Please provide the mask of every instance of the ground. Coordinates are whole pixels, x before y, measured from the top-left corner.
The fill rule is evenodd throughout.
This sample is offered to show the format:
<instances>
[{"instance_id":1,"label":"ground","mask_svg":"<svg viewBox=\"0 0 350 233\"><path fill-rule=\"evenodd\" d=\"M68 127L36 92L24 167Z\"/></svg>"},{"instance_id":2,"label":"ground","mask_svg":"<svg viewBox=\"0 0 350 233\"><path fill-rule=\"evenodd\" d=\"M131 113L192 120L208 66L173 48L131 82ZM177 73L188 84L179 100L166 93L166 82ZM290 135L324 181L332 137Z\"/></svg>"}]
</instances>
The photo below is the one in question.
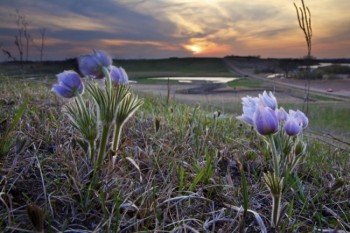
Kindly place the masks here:
<instances>
[{"instance_id":1,"label":"ground","mask_svg":"<svg viewBox=\"0 0 350 233\"><path fill-rule=\"evenodd\" d=\"M166 97L168 94L168 88L170 98L186 102L195 103L205 103L215 105L220 105L224 103L237 103L241 102L241 98L248 95L254 96L261 92L263 88L250 88L234 89L224 84L216 85L201 82L189 84L170 84L169 86L166 84L132 84L133 89L139 92L150 93ZM267 80L264 74L256 75L251 74L249 77L254 78L258 77L264 80L270 84L264 87L269 90L276 90L276 96L280 103L291 103L303 103L304 99L305 86L308 82L304 80L283 79L275 80ZM342 79L338 80L316 80L310 81L310 90L328 96L335 98L340 98L345 101L350 101L350 79ZM295 91L289 91L290 87ZM192 90L196 90L196 92L192 92Z\"/></svg>"},{"instance_id":2,"label":"ground","mask_svg":"<svg viewBox=\"0 0 350 233\"><path fill-rule=\"evenodd\" d=\"M338 97L343 100L350 101L350 79L346 78L333 80L313 80L309 82L305 80L287 79L271 79L265 78L271 74L265 73L255 74L253 69L251 67L241 66L241 65L226 59L224 60L226 67L235 73L247 79L264 81L265 84L262 89L277 90L277 96L281 102L295 102L304 101L305 92L305 88L309 83L310 91L333 97ZM204 82L197 82L190 84L173 84L169 86L166 84L155 84L151 85L137 84L133 84L133 88L138 91L148 93L158 94L162 96L167 96L169 91L170 96L176 99L188 102L193 102L208 103L219 104L227 102L240 102L241 97L248 95L254 95L262 91L256 88L233 89L224 84L220 85L215 85ZM292 91L286 91L289 89L296 89Z\"/></svg>"},{"instance_id":3,"label":"ground","mask_svg":"<svg viewBox=\"0 0 350 233\"><path fill-rule=\"evenodd\" d=\"M240 69L231 65L232 70L245 78L255 80L263 80L263 85L257 88L243 87L232 88L225 84L215 84L203 82L188 83L182 84L144 84L132 83L132 89L139 93L143 93L157 95L163 98L168 98L179 102L191 104L199 104L204 108L214 111L219 110L237 116L242 113L241 98L248 95L252 96L256 96L264 90L273 91L280 104L290 106L291 102L295 106L304 106L305 102L305 87L309 82L305 80L285 79L267 79L268 74L254 74L252 69ZM324 115L328 110L330 116L335 111L340 109L345 115L349 113L350 91L350 78L333 80L316 80L310 81L310 90L312 94L309 98L311 103L319 103L322 107L309 114L313 123L312 128L315 135L312 136L322 137L326 136L325 140L334 142L334 136L342 138L343 143L347 148L350 144L346 142L348 141L349 133L342 123L336 125L339 120L333 120L332 115L329 119Z\"/></svg>"}]
</instances>

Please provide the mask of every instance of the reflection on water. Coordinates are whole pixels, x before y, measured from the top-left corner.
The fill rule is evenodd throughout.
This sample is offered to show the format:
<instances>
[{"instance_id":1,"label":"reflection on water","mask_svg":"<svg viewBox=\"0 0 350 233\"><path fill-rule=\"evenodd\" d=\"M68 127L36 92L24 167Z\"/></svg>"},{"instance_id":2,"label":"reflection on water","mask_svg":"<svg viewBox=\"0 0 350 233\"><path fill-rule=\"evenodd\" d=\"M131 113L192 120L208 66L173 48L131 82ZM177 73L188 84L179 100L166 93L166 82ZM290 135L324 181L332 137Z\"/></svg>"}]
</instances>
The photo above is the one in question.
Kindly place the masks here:
<instances>
[{"instance_id":1,"label":"reflection on water","mask_svg":"<svg viewBox=\"0 0 350 233\"><path fill-rule=\"evenodd\" d=\"M346 66L350 67L350 63L338 63L340 64L332 63L320 63L317 65L312 65L308 67L309 66L298 66L299 69L305 69L307 68L310 69L308 68L312 69L316 69L329 66L335 65Z\"/></svg>"},{"instance_id":2,"label":"reflection on water","mask_svg":"<svg viewBox=\"0 0 350 233\"><path fill-rule=\"evenodd\" d=\"M198 82L202 81L216 83L226 83L235 80L239 79L238 78L224 77L159 77L155 78L151 78L149 79L162 80L175 80L180 82L181 83L187 83Z\"/></svg>"}]
</instances>

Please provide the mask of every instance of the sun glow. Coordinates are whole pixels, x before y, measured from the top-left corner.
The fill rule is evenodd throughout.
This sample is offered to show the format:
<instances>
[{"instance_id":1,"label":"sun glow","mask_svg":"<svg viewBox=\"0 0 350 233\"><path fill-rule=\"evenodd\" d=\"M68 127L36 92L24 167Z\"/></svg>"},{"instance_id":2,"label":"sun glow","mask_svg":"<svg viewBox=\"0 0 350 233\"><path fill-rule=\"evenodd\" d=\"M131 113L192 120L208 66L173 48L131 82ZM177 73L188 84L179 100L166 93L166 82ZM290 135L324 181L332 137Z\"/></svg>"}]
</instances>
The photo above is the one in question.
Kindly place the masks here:
<instances>
[{"instance_id":1,"label":"sun glow","mask_svg":"<svg viewBox=\"0 0 350 233\"><path fill-rule=\"evenodd\" d=\"M225 45L220 45L216 43L205 38L191 38L186 44L182 44L183 47L194 55L209 56L216 56L221 53L226 53L232 49Z\"/></svg>"},{"instance_id":2,"label":"sun glow","mask_svg":"<svg viewBox=\"0 0 350 233\"><path fill-rule=\"evenodd\" d=\"M197 45L189 45L185 47L190 50L193 54L197 54L203 51L203 48L201 46Z\"/></svg>"},{"instance_id":3,"label":"sun glow","mask_svg":"<svg viewBox=\"0 0 350 233\"><path fill-rule=\"evenodd\" d=\"M191 38L188 42L188 43L182 45L185 49L190 51L193 54L201 54L205 53L208 48L209 43L210 44L206 39L200 38Z\"/></svg>"}]
</instances>

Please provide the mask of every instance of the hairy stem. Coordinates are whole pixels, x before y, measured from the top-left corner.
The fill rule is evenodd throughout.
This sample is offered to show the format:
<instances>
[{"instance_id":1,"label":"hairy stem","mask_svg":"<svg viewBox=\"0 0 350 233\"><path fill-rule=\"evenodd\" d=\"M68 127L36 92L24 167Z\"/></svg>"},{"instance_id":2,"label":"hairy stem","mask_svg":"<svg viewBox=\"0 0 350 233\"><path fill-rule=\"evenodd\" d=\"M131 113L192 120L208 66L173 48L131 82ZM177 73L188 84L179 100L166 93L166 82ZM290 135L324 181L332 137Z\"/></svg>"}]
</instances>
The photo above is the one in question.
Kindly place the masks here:
<instances>
[{"instance_id":1,"label":"hairy stem","mask_svg":"<svg viewBox=\"0 0 350 233\"><path fill-rule=\"evenodd\" d=\"M94 157L95 153L95 140L89 140L89 159L91 162L92 163L93 163L95 158L94 159L95 155Z\"/></svg>"},{"instance_id":2,"label":"hairy stem","mask_svg":"<svg viewBox=\"0 0 350 233\"><path fill-rule=\"evenodd\" d=\"M272 134L270 134L269 137L271 143L272 153L273 161L273 165L274 171L277 177L280 177L279 164L279 159L278 155L279 156L277 152L275 142Z\"/></svg>"},{"instance_id":3,"label":"hairy stem","mask_svg":"<svg viewBox=\"0 0 350 233\"><path fill-rule=\"evenodd\" d=\"M273 209L271 218L273 227L277 227L279 222L281 205L281 193L279 194L273 194L272 197L273 202L272 207Z\"/></svg>"},{"instance_id":4,"label":"hairy stem","mask_svg":"<svg viewBox=\"0 0 350 233\"><path fill-rule=\"evenodd\" d=\"M102 133L101 144L100 142L99 152L97 160L94 165L93 175L91 183L90 182L89 192L89 194L91 190L95 188L97 179L97 177L101 168L102 163L105 156L107 141L109 133L109 125L104 124L103 126Z\"/></svg>"},{"instance_id":5,"label":"hairy stem","mask_svg":"<svg viewBox=\"0 0 350 233\"><path fill-rule=\"evenodd\" d=\"M109 133L109 125L105 124L103 125L101 141L99 151L98 157L95 166L94 170L97 171L99 170L102 164L103 160L105 157L106 148L107 144L107 141Z\"/></svg>"}]
</instances>

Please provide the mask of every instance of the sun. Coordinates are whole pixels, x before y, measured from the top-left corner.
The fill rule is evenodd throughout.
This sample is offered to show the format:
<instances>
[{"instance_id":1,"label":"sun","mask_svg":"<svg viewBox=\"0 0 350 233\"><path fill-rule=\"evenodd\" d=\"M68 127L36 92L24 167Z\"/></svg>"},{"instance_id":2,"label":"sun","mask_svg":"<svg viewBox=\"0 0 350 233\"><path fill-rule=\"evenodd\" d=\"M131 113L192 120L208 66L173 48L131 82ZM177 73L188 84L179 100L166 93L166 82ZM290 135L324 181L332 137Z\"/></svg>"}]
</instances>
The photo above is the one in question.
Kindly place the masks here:
<instances>
[{"instance_id":1,"label":"sun","mask_svg":"<svg viewBox=\"0 0 350 233\"><path fill-rule=\"evenodd\" d=\"M197 45L186 45L185 48L189 50L194 54L197 54L202 52L203 50L203 48L201 46Z\"/></svg>"}]
</instances>

